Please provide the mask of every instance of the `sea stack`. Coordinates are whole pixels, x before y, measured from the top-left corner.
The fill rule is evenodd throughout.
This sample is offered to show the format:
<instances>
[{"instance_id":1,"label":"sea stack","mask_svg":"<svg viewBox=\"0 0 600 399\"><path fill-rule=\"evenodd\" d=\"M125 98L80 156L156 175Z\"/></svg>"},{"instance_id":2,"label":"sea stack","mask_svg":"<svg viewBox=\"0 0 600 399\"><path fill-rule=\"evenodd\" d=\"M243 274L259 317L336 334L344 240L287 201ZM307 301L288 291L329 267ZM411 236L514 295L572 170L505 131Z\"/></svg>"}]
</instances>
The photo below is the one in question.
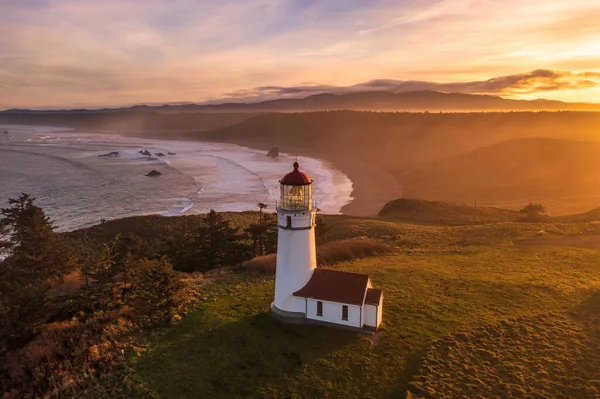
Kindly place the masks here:
<instances>
[{"instance_id":1,"label":"sea stack","mask_svg":"<svg viewBox=\"0 0 600 399\"><path fill-rule=\"evenodd\" d=\"M279 153L279 149L276 145L275 147L272 147L268 152L266 156L268 157L272 157L273 158L278 157Z\"/></svg>"},{"instance_id":2,"label":"sea stack","mask_svg":"<svg viewBox=\"0 0 600 399\"><path fill-rule=\"evenodd\" d=\"M146 176L152 177L157 176L163 175L162 174L162 173L158 171L154 170L152 170L152 171L145 175Z\"/></svg>"}]
</instances>

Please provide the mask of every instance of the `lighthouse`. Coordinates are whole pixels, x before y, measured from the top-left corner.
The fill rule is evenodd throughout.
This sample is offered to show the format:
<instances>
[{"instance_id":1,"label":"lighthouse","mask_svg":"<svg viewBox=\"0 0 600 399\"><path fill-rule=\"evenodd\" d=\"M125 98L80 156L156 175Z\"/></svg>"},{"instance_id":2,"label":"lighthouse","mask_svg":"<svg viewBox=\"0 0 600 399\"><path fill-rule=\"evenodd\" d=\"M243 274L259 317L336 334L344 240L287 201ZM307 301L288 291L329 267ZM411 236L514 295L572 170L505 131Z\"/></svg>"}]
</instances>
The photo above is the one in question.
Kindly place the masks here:
<instances>
[{"instance_id":1,"label":"lighthouse","mask_svg":"<svg viewBox=\"0 0 600 399\"><path fill-rule=\"evenodd\" d=\"M312 196L312 181L308 175L300 171L298 162L294 162L293 171L285 175L280 181L280 199L277 205L278 237L274 300L271 304L271 313L274 318L286 323L305 323L318 324L367 332L376 332L382 320L383 300L383 291L374 288L369 275L317 268L316 261L315 229L316 209Z\"/></svg>"},{"instance_id":2,"label":"lighthouse","mask_svg":"<svg viewBox=\"0 0 600 399\"><path fill-rule=\"evenodd\" d=\"M273 316L283 321L292 322L304 322L305 316L305 300L294 296L293 293L299 290L309 281L316 266L315 226L316 212L312 196L312 182L309 176L299 170L299 164L295 161L292 171L284 176L280 181L280 199L277 205L278 235L275 290L275 296L271 308Z\"/></svg>"}]
</instances>

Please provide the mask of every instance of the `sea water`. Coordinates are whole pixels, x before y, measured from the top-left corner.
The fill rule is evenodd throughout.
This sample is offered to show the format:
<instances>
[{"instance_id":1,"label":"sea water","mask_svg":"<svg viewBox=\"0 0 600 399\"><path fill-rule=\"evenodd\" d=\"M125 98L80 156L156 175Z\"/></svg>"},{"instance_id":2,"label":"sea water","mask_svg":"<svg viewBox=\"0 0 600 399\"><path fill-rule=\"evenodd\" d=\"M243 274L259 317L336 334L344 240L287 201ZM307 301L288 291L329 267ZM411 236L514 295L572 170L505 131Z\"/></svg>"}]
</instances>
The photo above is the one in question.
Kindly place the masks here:
<instances>
[{"instance_id":1,"label":"sea water","mask_svg":"<svg viewBox=\"0 0 600 399\"><path fill-rule=\"evenodd\" d=\"M156 214L171 216L218 211L256 210L258 202L266 203L272 212L279 195L279 180L291 170L295 157L283 153L276 158L267 158L265 152L235 145L206 142L155 140L128 137L108 132L79 132L62 128L23 126L0 126L0 208L8 206L8 199L18 197L20 193L28 193L36 198L36 202L56 224L58 231L67 231L96 224L100 221L139 215ZM321 213L338 214L342 207L351 201L352 183L348 177L326 161L311 158L299 157L300 168L313 179L314 198ZM145 176L152 170L158 170L162 175L154 177ZM150 151L151 157L139 153L144 150ZM119 153L114 156L102 156L112 152Z\"/></svg>"}]
</instances>

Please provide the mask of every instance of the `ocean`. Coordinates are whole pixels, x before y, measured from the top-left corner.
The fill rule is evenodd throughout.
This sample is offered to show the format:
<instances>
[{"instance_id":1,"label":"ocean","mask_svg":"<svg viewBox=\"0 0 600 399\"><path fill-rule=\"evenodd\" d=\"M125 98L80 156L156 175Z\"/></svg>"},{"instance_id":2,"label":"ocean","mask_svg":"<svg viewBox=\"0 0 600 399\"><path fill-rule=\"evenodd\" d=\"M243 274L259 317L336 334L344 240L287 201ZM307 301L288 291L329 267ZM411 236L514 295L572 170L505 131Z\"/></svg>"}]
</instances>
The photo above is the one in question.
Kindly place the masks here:
<instances>
[{"instance_id":1,"label":"ocean","mask_svg":"<svg viewBox=\"0 0 600 399\"><path fill-rule=\"evenodd\" d=\"M170 216L205 213L212 209L216 211L233 211L256 210L258 201L268 204L267 211L274 211L279 194L279 180L291 170L295 157L285 153L276 158L267 158L265 152L235 145L206 142L175 141L134 138L108 132L79 132L63 128L49 127L0 125L0 208L7 207L9 198L16 198L21 193L28 193L36 198L36 202L56 224L58 231L68 231L97 224L101 221L132 216L155 214ZM336 214L352 199L352 181L327 161L299 156L300 168L313 179L314 198L321 213ZM153 177L145 176L153 169L163 174ZM142 155L139 151L149 151L151 156Z\"/></svg>"}]
</instances>

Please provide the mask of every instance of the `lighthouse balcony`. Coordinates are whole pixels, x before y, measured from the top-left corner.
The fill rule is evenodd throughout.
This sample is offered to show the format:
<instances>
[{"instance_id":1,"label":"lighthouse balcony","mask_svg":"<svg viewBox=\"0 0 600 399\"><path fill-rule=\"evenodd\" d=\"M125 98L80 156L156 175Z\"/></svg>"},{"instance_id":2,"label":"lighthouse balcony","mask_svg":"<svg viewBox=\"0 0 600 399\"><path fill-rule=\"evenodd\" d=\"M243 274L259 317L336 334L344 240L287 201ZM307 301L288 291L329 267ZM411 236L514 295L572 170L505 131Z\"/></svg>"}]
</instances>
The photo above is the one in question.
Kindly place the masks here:
<instances>
[{"instance_id":1,"label":"lighthouse balcony","mask_svg":"<svg viewBox=\"0 0 600 399\"><path fill-rule=\"evenodd\" d=\"M315 226L316 220L316 213L314 209L308 210L300 211L280 210L278 209L277 215L279 228L283 229L294 230L310 229Z\"/></svg>"}]
</instances>

